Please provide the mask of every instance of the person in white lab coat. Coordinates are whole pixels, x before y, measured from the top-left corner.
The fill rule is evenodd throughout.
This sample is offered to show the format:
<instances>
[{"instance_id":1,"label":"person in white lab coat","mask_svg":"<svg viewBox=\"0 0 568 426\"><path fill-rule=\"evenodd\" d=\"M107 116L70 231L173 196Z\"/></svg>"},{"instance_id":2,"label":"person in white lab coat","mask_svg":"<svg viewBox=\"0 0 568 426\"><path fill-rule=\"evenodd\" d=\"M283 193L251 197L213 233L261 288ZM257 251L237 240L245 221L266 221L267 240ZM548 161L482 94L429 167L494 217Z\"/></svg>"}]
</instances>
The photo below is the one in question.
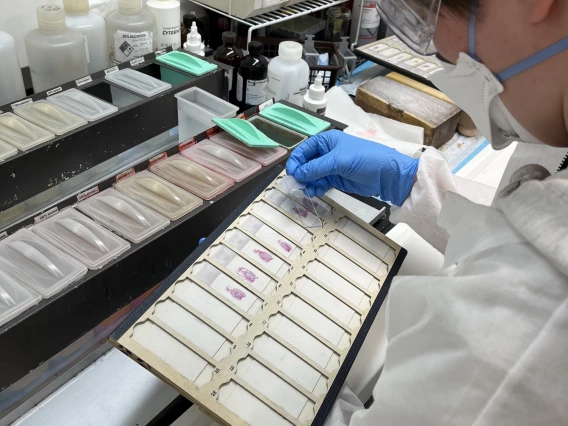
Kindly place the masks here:
<instances>
[{"instance_id":1,"label":"person in white lab coat","mask_svg":"<svg viewBox=\"0 0 568 426\"><path fill-rule=\"evenodd\" d=\"M392 222L405 222L445 254L445 269L432 276L394 278L386 306L388 347L384 369L373 392L374 402L368 409L345 387L328 418L328 425L370 426L375 425L568 425L568 170L552 175L540 166L525 166L512 176L510 185L497 195L491 208L485 205L492 201L452 174L442 154L429 147L419 159L410 158L384 146L338 132L327 132L309 139L294 151L287 164L287 172L306 184L310 195L323 195L331 186L351 193L379 196L393 203ZM404 42L420 53L437 53L445 68L431 76L432 81L472 117L479 129L497 150L505 147L514 140L565 147L568 143L568 0L473 0L378 0L381 16Z\"/></svg>"}]
</instances>

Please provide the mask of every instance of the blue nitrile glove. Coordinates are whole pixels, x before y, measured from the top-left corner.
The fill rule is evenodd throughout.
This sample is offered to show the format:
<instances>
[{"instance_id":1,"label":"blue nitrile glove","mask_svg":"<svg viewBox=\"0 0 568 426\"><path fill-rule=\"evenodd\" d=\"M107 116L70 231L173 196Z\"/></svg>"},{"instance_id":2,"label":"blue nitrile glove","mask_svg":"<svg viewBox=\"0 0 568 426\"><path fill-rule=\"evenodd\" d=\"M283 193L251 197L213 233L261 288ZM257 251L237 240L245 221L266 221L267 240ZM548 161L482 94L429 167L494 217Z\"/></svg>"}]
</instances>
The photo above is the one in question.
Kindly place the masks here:
<instances>
[{"instance_id":1,"label":"blue nitrile glove","mask_svg":"<svg viewBox=\"0 0 568 426\"><path fill-rule=\"evenodd\" d=\"M287 162L287 174L295 177L297 181L304 183L310 196L321 196L333 187L346 192L358 194L364 196L379 196L382 200L391 202L396 205L402 205L411 190L418 167L419 160L400 153L394 149L377 143L352 136L336 130L332 130L312 137L305 141L294 150Z\"/></svg>"}]
</instances>

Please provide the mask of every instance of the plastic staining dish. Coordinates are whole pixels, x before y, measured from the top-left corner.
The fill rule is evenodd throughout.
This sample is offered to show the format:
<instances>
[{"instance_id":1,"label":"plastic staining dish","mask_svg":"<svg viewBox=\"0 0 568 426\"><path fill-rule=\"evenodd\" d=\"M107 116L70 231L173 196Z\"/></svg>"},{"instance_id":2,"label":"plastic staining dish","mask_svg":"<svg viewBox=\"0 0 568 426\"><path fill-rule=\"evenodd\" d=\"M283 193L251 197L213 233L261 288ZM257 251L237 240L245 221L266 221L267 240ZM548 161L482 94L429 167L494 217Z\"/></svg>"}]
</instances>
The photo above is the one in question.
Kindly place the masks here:
<instances>
[{"instance_id":1,"label":"plastic staining dish","mask_svg":"<svg viewBox=\"0 0 568 426\"><path fill-rule=\"evenodd\" d=\"M72 208L68 208L48 219L34 226L32 230L45 240L69 254L92 270L96 270L119 256L130 248L130 244Z\"/></svg>"},{"instance_id":2,"label":"plastic staining dish","mask_svg":"<svg viewBox=\"0 0 568 426\"><path fill-rule=\"evenodd\" d=\"M8 113L0 115L0 140L1 140L23 151L27 150L42 143L46 142L55 138L55 134L50 132L39 126L23 119L12 113Z\"/></svg>"},{"instance_id":3,"label":"plastic staining dish","mask_svg":"<svg viewBox=\"0 0 568 426\"><path fill-rule=\"evenodd\" d=\"M14 147L7 143L1 140L0 141L0 162L4 161L9 158L17 154L18 150Z\"/></svg>"},{"instance_id":4,"label":"plastic staining dish","mask_svg":"<svg viewBox=\"0 0 568 426\"><path fill-rule=\"evenodd\" d=\"M143 171L132 176L117 183L115 188L126 195L146 205L160 213L170 220L176 220L195 209L203 204L203 200L148 171Z\"/></svg>"},{"instance_id":5,"label":"plastic staining dish","mask_svg":"<svg viewBox=\"0 0 568 426\"><path fill-rule=\"evenodd\" d=\"M156 61L170 66L196 76L200 76L212 71L216 70L218 66L183 52L173 51L156 57Z\"/></svg>"},{"instance_id":6,"label":"plastic staining dish","mask_svg":"<svg viewBox=\"0 0 568 426\"><path fill-rule=\"evenodd\" d=\"M30 289L21 285L12 278L0 265L0 326L6 323L31 307L37 304L42 298L42 296Z\"/></svg>"},{"instance_id":7,"label":"plastic staining dish","mask_svg":"<svg viewBox=\"0 0 568 426\"><path fill-rule=\"evenodd\" d=\"M329 128L331 125L330 123L308 114L280 103L276 103L260 112L260 116L309 136L312 136Z\"/></svg>"},{"instance_id":8,"label":"plastic staining dish","mask_svg":"<svg viewBox=\"0 0 568 426\"><path fill-rule=\"evenodd\" d=\"M171 88L171 84L167 83L143 73L129 68L116 72L115 72L105 76L105 79L117 85L147 97L151 97L155 95Z\"/></svg>"},{"instance_id":9,"label":"plastic staining dish","mask_svg":"<svg viewBox=\"0 0 568 426\"><path fill-rule=\"evenodd\" d=\"M87 124L87 120L53 104L44 100L22 106L14 110L15 114L43 128L56 135L61 135Z\"/></svg>"},{"instance_id":10,"label":"plastic staining dish","mask_svg":"<svg viewBox=\"0 0 568 426\"><path fill-rule=\"evenodd\" d=\"M89 216L94 220L134 243L138 243L159 231L169 225L170 221L158 213L116 190L111 188L104 191L77 204L78 209Z\"/></svg>"},{"instance_id":11,"label":"plastic staining dish","mask_svg":"<svg viewBox=\"0 0 568 426\"><path fill-rule=\"evenodd\" d=\"M221 128L245 144L253 148L275 148L280 145L271 139L259 130L252 124L245 120L237 118L224 119L222 118L216 118L211 121Z\"/></svg>"},{"instance_id":12,"label":"plastic staining dish","mask_svg":"<svg viewBox=\"0 0 568 426\"><path fill-rule=\"evenodd\" d=\"M211 137L210 140L215 143L228 149L242 156L258 162L263 166L267 166L279 159L287 155L288 151L280 147L276 148L252 148L245 145L227 132L222 132Z\"/></svg>"},{"instance_id":13,"label":"plastic staining dish","mask_svg":"<svg viewBox=\"0 0 568 426\"><path fill-rule=\"evenodd\" d=\"M69 285L85 275L88 268L80 262L43 240L28 229L23 229L10 236L0 243L0 269L13 277L16 282L37 292L46 299L56 294Z\"/></svg>"},{"instance_id":14,"label":"plastic staining dish","mask_svg":"<svg viewBox=\"0 0 568 426\"><path fill-rule=\"evenodd\" d=\"M275 123L260 117L261 116L256 116L249 119L248 121L260 131L265 134L284 148L291 150L307 139L307 136Z\"/></svg>"},{"instance_id":15,"label":"plastic staining dish","mask_svg":"<svg viewBox=\"0 0 568 426\"><path fill-rule=\"evenodd\" d=\"M236 182L239 182L250 176L262 168L260 164L254 161L244 157L228 149L208 141L203 141L194 146L182 151L181 155L216 172L228 177Z\"/></svg>"},{"instance_id":16,"label":"plastic staining dish","mask_svg":"<svg viewBox=\"0 0 568 426\"><path fill-rule=\"evenodd\" d=\"M76 89L69 89L69 90L53 95L47 98L47 101L78 115L90 121L95 121L119 111L117 107L102 100Z\"/></svg>"},{"instance_id":17,"label":"plastic staining dish","mask_svg":"<svg viewBox=\"0 0 568 426\"><path fill-rule=\"evenodd\" d=\"M177 154L167 159L159 162L150 168L152 172L190 192L206 200L211 200L235 184L232 180L183 157Z\"/></svg>"}]
</instances>

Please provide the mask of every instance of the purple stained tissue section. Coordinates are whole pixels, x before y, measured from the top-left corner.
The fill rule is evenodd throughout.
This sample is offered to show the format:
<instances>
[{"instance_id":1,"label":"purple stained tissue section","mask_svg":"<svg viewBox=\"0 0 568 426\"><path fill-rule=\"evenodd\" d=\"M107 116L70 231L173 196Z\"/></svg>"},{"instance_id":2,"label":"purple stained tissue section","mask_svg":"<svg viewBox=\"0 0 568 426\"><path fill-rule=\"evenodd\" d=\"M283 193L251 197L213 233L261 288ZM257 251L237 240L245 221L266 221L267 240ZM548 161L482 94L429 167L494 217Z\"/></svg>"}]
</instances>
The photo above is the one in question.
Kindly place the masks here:
<instances>
[{"instance_id":1,"label":"purple stained tissue section","mask_svg":"<svg viewBox=\"0 0 568 426\"><path fill-rule=\"evenodd\" d=\"M287 252L291 252L292 251L292 247L288 242L280 240L278 240L279 245Z\"/></svg>"},{"instance_id":2,"label":"purple stained tissue section","mask_svg":"<svg viewBox=\"0 0 568 426\"><path fill-rule=\"evenodd\" d=\"M303 197L302 200L302 204L308 208L312 208L312 204L313 206L313 208L317 208L319 205L317 202L306 197Z\"/></svg>"},{"instance_id":3,"label":"purple stained tissue section","mask_svg":"<svg viewBox=\"0 0 568 426\"><path fill-rule=\"evenodd\" d=\"M250 283L254 283L257 278L257 276L251 271L243 267L239 267L237 270L237 274Z\"/></svg>"},{"instance_id":4,"label":"purple stained tissue section","mask_svg":"<svg viewBox=\"0 0 568 426\"><path fill-rule=\"evenodd\" d=\"M293 207L293 210L302 218L306 218L308 215L308 211L304 209L297 207Z\"/></svg>"},{"instance_id":5,"label":"purple stained tissue section","mask_svg":"<svg viewBox=\"0 0 568 426\"><path fill-rule=\"evenodd\" d=\"M227 292L234 298L238 300L241 300L246 297L246 294L241 290L237 288L232 288L229 286L227 286L226 289Z\"/></svg>"},{"instance_id":6,"label":"purple stained tissue section","mask_svg":"<svg viewBox=\"0 0 568 426\"><path fill-rule=\"evenodd\" d=\"M273 257L268 253L261 250L259 250L255 249L253 252L258 255L261 260L266 263L268 263L273 260Z\"/></svg>"}]
</instances>

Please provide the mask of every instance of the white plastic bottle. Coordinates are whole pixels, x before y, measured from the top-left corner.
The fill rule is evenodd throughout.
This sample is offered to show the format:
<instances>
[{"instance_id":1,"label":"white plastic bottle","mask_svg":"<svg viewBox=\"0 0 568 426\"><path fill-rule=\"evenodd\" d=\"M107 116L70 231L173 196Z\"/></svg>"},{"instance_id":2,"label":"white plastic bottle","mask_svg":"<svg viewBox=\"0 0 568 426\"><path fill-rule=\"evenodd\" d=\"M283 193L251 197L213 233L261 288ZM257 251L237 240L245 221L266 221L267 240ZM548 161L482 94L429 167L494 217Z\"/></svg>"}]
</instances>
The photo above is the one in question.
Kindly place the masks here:
<instances>
[{"instance_id":1,"label":"white plastic bottle","mask_svg":"<svg viewBox=\"0 0 568 426\"><path fill-rule=\"evenodd\" d=\"M79 31L67 28L65 21L65 12L62 6L44 5L36 9L39 28L28 33L25 38L25 43L33 87L36 93L82 77L88 74L87 60L84 40L82 35Z\"/></svg>"},{"instance_id":2,"label":"white plastic bottle","mask_svg":"<svg viewBox=\"0 0 568 426\"><path fill-rule=\"evenodd\" d=\"M142 0L118 0L118 9L111 12L107 15L105 20L111 60L116 64L128 61L152 52L155 48L156 44L156 24L154 16L148 11L142 7Z\"/></svg>"},{"instance_id":3,"label":"white plastic bottle","mask_svg":"<svg viewBox=\"0 0 568 426\"><path fill-rule=\"evenodd\" d=\"M0 31L0 106L16 101L26 96L25 88L19 62L14 38L7 33Z\"/></svg>"},{"instance_id":4,"label":"white plastic bottle","mask_svg":"<svg viewBox=\"0 0 568 426\"><path fill-rule=\"evenodd\" d=\"M82 33L85 42L85 46L87 54L88 69L89 75L102 70L110 66L110 59L104 18L96 14L89 11L89 0L63 0L64 7L66 14L66 23L68 28L76 29Z\"/></svg>"},{"instance_id":5,"label":"white plastic bottle","mask_svg":"<svg viewBox=\"0 0 568 426\"><path fill-rule=\"evenodd\" d=\"M325 93L325 88L323 85L323 74L320 72L316 78L315 83L310 86L308 93L304 96L303 103L303 107L313 112L320 114L325 114L327 107L328 102Z\"/></svg>"},{"instance_id":6,"label":"white plastic bottle","mask_svg":"<svg viewBox=\"0 0 568 426\"><path fill-rule=\"evenodd\" d=\"M156 20L156 44L155 49L163 49L171 46L175 50L181 47L181 25L180 2L177 0L149 0L147 3L147 8L154 16Z\"/></svg>"},{"instance_id":7,"label":"white plastic bottle","mask_svg":"<svg viewBox=\"0 0 568 426\"><path fill-rule=\"evenodd\" d=\"M304 96L308 90L310 69L308 65L302 58L302 45L296 42L285 41L280 43L279 48L279 56L271 60L268 67L268 80L266 90L268 98L273 97L275 101L282 100L286 100L299 106L302 106Z\"/></svg>"},{"instance_id":8,"label":"white plastic bottle","mask_svg":"<svg viewBox=\"0 0 568 426\"><path fill-rule=\"evenodd\" d=\"M188 35L187 40L183 45L183 49L187 51L201 56L205 56L204 47L201 36L198 32L195 20L192 24L190 32Z\"/></svg>"}]
</instances>

